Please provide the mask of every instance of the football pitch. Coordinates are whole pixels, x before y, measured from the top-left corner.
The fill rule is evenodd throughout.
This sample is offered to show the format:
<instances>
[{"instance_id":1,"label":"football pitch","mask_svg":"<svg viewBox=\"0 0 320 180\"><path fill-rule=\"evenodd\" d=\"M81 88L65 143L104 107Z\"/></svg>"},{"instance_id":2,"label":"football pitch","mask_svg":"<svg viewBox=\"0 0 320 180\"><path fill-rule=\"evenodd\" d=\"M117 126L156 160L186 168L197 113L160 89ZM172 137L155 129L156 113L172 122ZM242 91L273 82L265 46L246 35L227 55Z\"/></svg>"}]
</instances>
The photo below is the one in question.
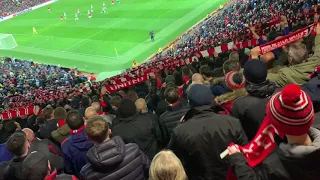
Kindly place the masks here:
<instances>
[{"instance_id":1,"label":"football pitch","mask_svg":"<svg viewBox=\"0 0 320 180\"><path fill-rule=\"evenodd\" d=\"M46 6L0 23L0 33L8 34L12 34L19 46L11 50L0 50L0 56L14 57L29 60L31 59L36 62L62 66L71 68L76 67L83 71L96 73L105 72L113 72L132 67L132 61L142 62L162 47L169 43L206 16L210 12L218 8L220 4L224 4L228 0L121 0L120 4L111 5L111 0L60 0L50 5L51 12L48 11ZM151 42L149 35L149 30L153 30L155 34L155 41ZM88 19L88 13L92 3L93 7L92 18ZM108 13L102 13L102 5L105 1ZM75 22L75 14L78 8L80 11L79 20ZM61 22L60 17L65 11L67 18ZM38 34L34 36L32 30L33 26L37 30Z\"/></svg>"}]
</instances>

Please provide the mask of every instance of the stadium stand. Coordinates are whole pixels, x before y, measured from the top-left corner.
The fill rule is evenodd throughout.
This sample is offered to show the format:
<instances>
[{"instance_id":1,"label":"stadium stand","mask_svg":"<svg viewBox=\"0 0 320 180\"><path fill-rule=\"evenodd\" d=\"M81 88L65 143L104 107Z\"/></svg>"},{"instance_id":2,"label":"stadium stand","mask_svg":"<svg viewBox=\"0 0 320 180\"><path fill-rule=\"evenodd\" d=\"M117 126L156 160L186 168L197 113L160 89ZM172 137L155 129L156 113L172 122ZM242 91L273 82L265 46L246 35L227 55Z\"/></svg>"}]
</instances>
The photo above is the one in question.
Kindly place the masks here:
<instances>
[{"instance_id":1,"label":"stadium stand","mask_svg":"<svg viewBox=\"0 0 320 180\"><path fill-rule=\"evenodd\" d=\"M8 16L10 15L24 10L39 4L46 2L46 0L25 0L21 1L17 0L1 0L0 3L0 18L1 16L3 17Z\"/></svg>"},{"instance_id":2,"label":"stadium stand","mask_svg":"<svg viewBox=\"0 0 320 180\"><path fill-rule=\"evenodd\" d=\"M237 0L231 2L217 13L210 15L166 50L158 53L157 58L99 83L89 81L80 71L7 58L1 65L1 99L3 111L0 117L0 179L46 179L149 179L184 180L188 179L245 180L298 180L305 179L316 180L320 178L320 143L319 117L320 43L320 30L318 1L284 0ZM56 162L52 156L60 156L65 162ZM160 151L165 148L171 151Z\"/></svg>"}]
</instances>

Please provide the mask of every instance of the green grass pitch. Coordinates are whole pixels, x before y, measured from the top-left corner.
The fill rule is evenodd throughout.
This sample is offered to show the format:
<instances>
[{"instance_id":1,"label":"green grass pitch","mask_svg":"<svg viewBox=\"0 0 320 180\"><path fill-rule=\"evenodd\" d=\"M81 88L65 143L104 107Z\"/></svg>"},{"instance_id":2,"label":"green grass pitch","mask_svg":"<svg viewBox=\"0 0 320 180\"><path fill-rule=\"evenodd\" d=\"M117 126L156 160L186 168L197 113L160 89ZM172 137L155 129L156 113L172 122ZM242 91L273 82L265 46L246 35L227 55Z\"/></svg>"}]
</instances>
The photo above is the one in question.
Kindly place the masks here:
<instances>
[{"instance_id":1,"label":"green grass pitch","mask_svg":"<svg viewBox=\"0 0 320 180\"><path fill-rule=\"evenodd\" d=\"M121 4L111 6L111 0L60 0L50 5L51 13L44 7L0 23L0 33L12 34L17 42L18 46L14 49L10 50L0 50L0 56L6 56L27 59L31 59L36 62L59 65L66 67L76 67L87 72L95 72L93 73L118 71L132 66L133 59L140 63L158 50L159 47L163 47L196 23L206 16L208 12L211 12L218 8L220 4L224 4L228 0L121 0ZM92 19L88 19L87 13L92 3L94 10ZM151 42L149 35L149 30L153 30L155 34L155 42ZM108 14L101 13L103 1L106 3ZM79 21L75 21L74 16L78 7L80 10ZM67 19L60 22L60 17L65 11L67 15ZM38 35L33 35L32 31L32 27L36 28ZM115 48L117 49L118 59L116 55Z\"/></svg>"}]
</instances>

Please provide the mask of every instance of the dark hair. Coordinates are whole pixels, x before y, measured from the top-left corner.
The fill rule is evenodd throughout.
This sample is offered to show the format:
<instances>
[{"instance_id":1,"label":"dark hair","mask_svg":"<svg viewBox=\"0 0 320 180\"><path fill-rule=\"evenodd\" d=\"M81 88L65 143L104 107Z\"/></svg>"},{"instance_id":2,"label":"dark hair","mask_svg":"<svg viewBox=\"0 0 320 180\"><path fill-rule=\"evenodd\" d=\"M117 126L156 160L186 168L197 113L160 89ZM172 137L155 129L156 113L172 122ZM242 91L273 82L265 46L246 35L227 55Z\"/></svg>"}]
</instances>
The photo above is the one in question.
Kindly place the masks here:
<instances>
[{"instance_id":1,"label":"dark hair","mask_svg":"<svg viewBox=\"0 0 320 180\"><path fill-rule=\"evenodd\" d=\"M175 83L171 82L169 82L168 84L167 82L165 89L172 88L176 88L176 87Z\"/></svg>"},{"instance_id":2,"label":"dark hair","mask_svg":"<svg viewBox=\"0 0 320 180\"><path fill-rule=\"evenodd\" d=\"M25 150L25 145L27 141L27 139L26 135L22 132L16 132L12 134L7 141L6 146L8 150L16 156L21 156L25 153L26 149Z\"/></svg>"},{"instance_id":3,"label":"dark hair","mask_svg":"<svg viewBox=\"0 0 320 180\"><path fill-rule=\"evenodd\" d=\"M84 121L81 116L78 110L72 110L70 111L69 111L66 118L66 122L70 128L70 129L75 130L77 130L78 129L84 125Z\"/></svg>"},{"instance_id":4,"label":"dark hair","mask_svg":"<svg viewBox=\"0 0 320 180\"><path fill-rule=\"evenodd\" d=\"M179 96L178 92L176 88L169 88L165 90L164 95L167 102L171 104L175 103L179 100Z\"/></svg>"},{"instance_id":5,"label":"dark hair","mask_svg":"<svg viewBox=\"0 0 320 180\"><path fill-rule=\"evenodd\" d=\"M183 67L182 69L182 73L184 76L191 77L191 73L189 68L187 67Z\"/></svg>"},{"instance_id":6,"label":"dark hair","mask_svg":"<svg viewBox=\"0 0 320 180\"><path fill-rule=\"evenodd\" d=\"M223 69L224 73L228 73L232 71L239 71L240 69L239 62L235 61L228 60L226 61L225 61L223 65Z\"/></svg>"},{"instance_id":7,"label":"dark hair","mask_svg":"<svg viewBox=\"0 0 320 180\"><path fill-rule=\"evenodd\" d=\"M176 71L176 73L175 71L173 75L175 79L175 84L178 86L180 86L184 84L182 76L179 72Z\"/></svg>"},{"instance_id":8,"label":"dark hair","mask_svg":"<svg viewBox=\"0 0 320 180\"><path fill-rule=\"evenodd\" d=\"M51 119L51 115L52 115L54 109L51 107L48 107L44 108L41 114L42 117L47 120Z\"/></svg>"},{"instance_id":9,"label":"dark hair","mask_svg":"<svg viewBox=\"0 0 320 180\"><path fill-rule=\"evenodd\" d=\"M53 112L54 116L54 119L57 120L65 120L66 118L67 113L65 109L61 107L57 107Z\"/></svg>"},{"instance_id":10,"label":"dark hair","mask_svg":"<svg viewBox=\"0 0 320 180\"><path fill-rule=\"evenodd\" d=\"M108 134L109 127L107 121L106 121L100 116L96 116L89 119L86 125L86 133L89 139L97 143L101 143L107 138Z\"/></svg>"},{"instance_id":11,"label":"dark hair","mask_svg":"<svg viewBox=\"0 0 320 180\"><path fill-rule=\"evenodd\" d=\"M83 107L87 107L91 104L89 104L90 102L90 100L88 96L83 96L81 100L81 106Z\"/></svg>"},{"instance_id":12,"label":"dark hair","mask_svg":"<svg viewBox=\"0 0 320 180\"><path fill-rule=\"evenodd\" d=\"M223 69L222 67L220 68L215 69L212 73L212 77L223 77L224 76Z\"/></svg>"},{"instance_id":13,"label":"dark hair","mask_svg":"<svg viewBox=\"0 0 320 180\"><path fill-rule=\"evenodd\" d=\"M115 96L110 99L110 103L113 107L114 106L118 108L122 99L121 96Z\"/></svg>"},{"instance_id":14,"label":"dark hair","mask_svg":"<svg viewBox=\"0 0 320 180\"><path fill-rule=\"evenodd\" d=\"M5 124L4 128L5 132L10 133L8 134L12 134L16 131L17 125L15 123L15 121L11 120L7 120L9 121Z\"/></svg>"},{"instance_id":15,"label":"dark hair","mask_svg":"<svg viewBox=\"0 0 320 180\"><path fill-rule=\"evenodd\" d=\"M199 70L200 74L205 76L208 77L212 77L211 70L211 68L209 66L205 65L206 66L201 66Z\"/></svg>"},{"instance_id":16,"label":"dark hair","mask_svg":"<svg viewBox=\"0 0 320 180\"><path fill-rule=\"evenodd\" d=\"M128 98L132 100L134 102L138 99L138 95L137 94L134 90L130 90L127 94L127 97L125 98Z\"/></svg>"},{"instance_id":17,"label":"dark hair","mask_svg":"<svg viewBox=\"0 0 320 180\"><path fill-rule=\"evenodd\" d=\"M37 132L39 130L39 126L37 126L36 122L37 116L35 115L31 115L33 116L28 117L27 121L28 127L29 128L33 130L35 132Z\"/></svg>"}]
</instances>

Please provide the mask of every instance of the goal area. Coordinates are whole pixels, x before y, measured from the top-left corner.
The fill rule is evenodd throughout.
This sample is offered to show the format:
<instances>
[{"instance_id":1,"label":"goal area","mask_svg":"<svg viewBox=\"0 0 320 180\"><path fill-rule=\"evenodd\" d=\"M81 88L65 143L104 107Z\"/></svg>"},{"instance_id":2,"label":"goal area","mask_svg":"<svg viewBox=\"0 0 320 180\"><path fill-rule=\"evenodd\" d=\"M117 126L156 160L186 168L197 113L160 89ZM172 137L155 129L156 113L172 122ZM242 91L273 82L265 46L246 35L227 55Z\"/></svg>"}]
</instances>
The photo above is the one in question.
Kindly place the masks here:
<instances>
[{"instance_id":1,"label":"goal area","mask_svg":"<svg viewBox=\"0 0 320 180\"><path fill-rule=\"evenodd\" d=\"M18 46L12 34L1 34L0 32L0 50L9 50L14 48Z\"/></svg>"}]
</instances>

